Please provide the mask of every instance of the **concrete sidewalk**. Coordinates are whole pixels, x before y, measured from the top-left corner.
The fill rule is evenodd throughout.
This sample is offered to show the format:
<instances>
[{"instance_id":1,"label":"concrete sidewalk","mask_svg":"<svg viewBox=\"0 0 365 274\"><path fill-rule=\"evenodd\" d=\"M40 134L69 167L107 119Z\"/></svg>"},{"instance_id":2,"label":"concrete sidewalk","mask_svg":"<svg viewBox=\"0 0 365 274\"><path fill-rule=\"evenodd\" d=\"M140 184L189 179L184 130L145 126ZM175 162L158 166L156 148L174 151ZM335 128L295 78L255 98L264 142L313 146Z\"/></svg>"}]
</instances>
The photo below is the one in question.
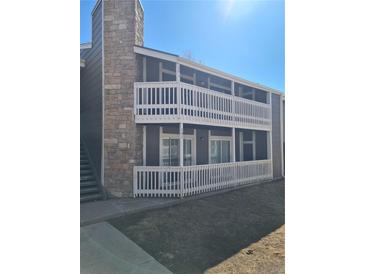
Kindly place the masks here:
<instances>
[{"instance_id":1,"label":"concrete sidewalk","mask_svg":"<svg viewBox=\"0 0 365 274\"><path fill-rule=\"evenodd\" d=\"M80 226L101 222L113 218L124 216L128 214L137 213L145 210L156 209L160 208L165 207L179 203L182 199L162 198L123 198L119 199L115 199L85 203L80 204Z\"/></svg>"},{"instance_id":2,"label":"concrete sidewalk","mask_svg":"<svg viewBox=\"0 0 365 274\"><path fill-rule=\"evenodd\" d=\"M101 273L106 274L112 273L145 274L173 274L170 271L158 262L141 248L123 234L108 223L103 222L101 223L85 226L80 228L80 273L91 274L97 274Z\"/></svg>"},{"instance_id":3,"label":"concrete sidewalk","mask_svg":"<svg viewBox=\"0 0 365 274\"><path fill-rule=\"evenodd\" d=\"M262 182L257 182L238 186L200 194L188 197L180 198L124 198L114 199L84 203L80 203L80 225L82 226L96 223L123 216L148 210L157 209L179 204L190 201L221 194L227 192L233 191L247 187L283 180L280 178L278 179L270 180Z\"/></svg>"}]
</instances>

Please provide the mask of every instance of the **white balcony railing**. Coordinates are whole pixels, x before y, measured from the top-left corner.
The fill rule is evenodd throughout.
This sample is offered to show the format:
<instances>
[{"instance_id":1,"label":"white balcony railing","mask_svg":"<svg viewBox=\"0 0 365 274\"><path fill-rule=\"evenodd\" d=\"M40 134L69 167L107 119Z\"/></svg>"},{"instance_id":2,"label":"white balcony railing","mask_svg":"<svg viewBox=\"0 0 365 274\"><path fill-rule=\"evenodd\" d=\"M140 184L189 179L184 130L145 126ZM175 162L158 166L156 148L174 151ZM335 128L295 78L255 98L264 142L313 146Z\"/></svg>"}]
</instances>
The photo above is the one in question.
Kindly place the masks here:
<instances>
[{"instance_id":1,"label":"white balcony railing","mask_svg":"<svg viewBox=\"0 0 365 274\"><path fill-rule=\"evenodd\" d=\"M265 130L270 130L271 126L271 105L249 100L181 82L135 82L134 87L135 94L134 103L135 119L136 123L177 123L181 122L185 123L232 127Z\"/></svg>"},{"instance_id":2,"label":"white balcony railing","mask_svg":"<svg viewBox=\"0 0 365 274\"><path fill-rule=\"evenodd\" d=\"M203 165L178 167L180 166L134 166L134 197L181 197L193 195L205 192L212 191L265 180L272 179L271 160L261 160L257 161L235 162L228 163Z\"/></svg>"}]
</instances>

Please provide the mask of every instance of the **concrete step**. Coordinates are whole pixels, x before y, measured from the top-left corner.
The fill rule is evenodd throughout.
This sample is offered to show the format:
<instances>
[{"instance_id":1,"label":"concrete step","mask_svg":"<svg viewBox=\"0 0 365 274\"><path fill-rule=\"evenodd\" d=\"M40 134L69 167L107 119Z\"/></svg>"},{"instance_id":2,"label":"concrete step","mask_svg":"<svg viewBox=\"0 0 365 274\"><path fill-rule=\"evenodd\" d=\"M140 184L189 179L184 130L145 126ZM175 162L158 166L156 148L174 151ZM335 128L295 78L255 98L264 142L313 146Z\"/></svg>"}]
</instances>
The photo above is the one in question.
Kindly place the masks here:
<instances>
[{"instance_id":1,"label":"concrete step","mask_svg":"<svg viewBox=\"0 0 365 274\"><path fill-rule=\"evenodd\" d=\"M97 186L97 184L95 180L86 180L81 182L80 183L80 188L84 187Z\"/></svg>"},{"instance_id":2,"label":"concrete step","mask_svg":"<svg viewBox=\"0 0 365 274\"><path fill-rule=\"evenodd\" d=\"M85 194L80 196L80 202L84 202L91 201L100 200L102 197L103 196L99 193L95 194Z\"/></svg>"},{"instance_id":3,"label":"concrete step","mask_svg":"<svg viewBox=\"0 0 365 274\"><path fill-rule=\"evenodd\" d=\"M80 193L81 195L86 194L99 194L98 191L99 191L97 187L82 187L84 188L80 188Z\"/></svg>"},{"instance_id":4,"label":"concrete step","mask_svg":"<svg viewBox=\"0 0 365 274\"><path fill-rule=\"evenodd\" d=\"M92 171L93 170L89 169L84 170L80 169L80 175L92 175Z\"/></svg>"},{"instance_id":5,"label":"concrete step","mask_svg":"<svg viewBox=\"0 0 365 274\"><path fill-rule=\"evenodd\" d=\"M80 170L86 170L91 169L91 166L88 164L80 164Z\"/></svg>"},{"instance_id":6,"label":"concrete step","mask_svg":"<svg viewBox=\"0 0 365 274\"><path fill-rule=\"evenodd\" d=\"M81 175L80 178L80 182L88 181L92 180L96 180L95 179L93 175Z\"/></svg>"}]
</instances>

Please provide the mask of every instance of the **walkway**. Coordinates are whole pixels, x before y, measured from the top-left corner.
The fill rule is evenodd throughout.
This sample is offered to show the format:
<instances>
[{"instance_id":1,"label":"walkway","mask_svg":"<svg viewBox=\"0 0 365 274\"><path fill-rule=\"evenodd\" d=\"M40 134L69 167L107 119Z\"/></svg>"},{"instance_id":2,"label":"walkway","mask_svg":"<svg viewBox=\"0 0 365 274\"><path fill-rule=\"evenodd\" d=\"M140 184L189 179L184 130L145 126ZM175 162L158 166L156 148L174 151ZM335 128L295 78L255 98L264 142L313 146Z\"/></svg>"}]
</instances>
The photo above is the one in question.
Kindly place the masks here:
<instances>
[{"instance_id":1,"label":"walkway","mask_svg":"<svg viewBox=\"0 0 365 274\"><path fill-rule=\"evenodd\" d=\"M120 232L108 223L103 222L101 223L81 227L80 232L80 273L91 274L97 274L101 273L106 274L112 273L141 274L172 274L171 272L159 263L142 249Z\"/></svg>"},{"instance_id":2,"label":"walkway","mask_svg":"<svg viewBox=\"0 0 365 274\"><path fill-rule=\"evenodd\" d=\"M85 203L80 204L80 222L81 226L101 222L113 218L124 216L128 214L137 213L146 210L152 209L156 209L169 206L177 203L182 199L160 198L124 198L120 199L115 199Z\"/></svg>"}]
</instances>

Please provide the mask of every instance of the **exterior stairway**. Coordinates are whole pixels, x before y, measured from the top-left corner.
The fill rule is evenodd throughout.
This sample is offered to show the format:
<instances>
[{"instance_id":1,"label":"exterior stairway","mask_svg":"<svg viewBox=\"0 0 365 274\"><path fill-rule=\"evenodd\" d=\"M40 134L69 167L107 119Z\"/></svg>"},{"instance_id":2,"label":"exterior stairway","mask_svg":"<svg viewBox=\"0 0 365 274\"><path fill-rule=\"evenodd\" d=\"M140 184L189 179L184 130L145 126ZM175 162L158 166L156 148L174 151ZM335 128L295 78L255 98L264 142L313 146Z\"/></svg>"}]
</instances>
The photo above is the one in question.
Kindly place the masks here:
<instances>
[{"instance_id":1,"label":"exterior stairway","mask_svg":"<svg viewBox=\"0 0 365 274\"><path fill-rule=\"evenodd\" d=\"M95 177L86 152L82 143L81 141L80 144L80 202L92 201L102 199L102 194L100 193L100 189L98 186L97 181Z\"/></svg>"}]
</instances>

